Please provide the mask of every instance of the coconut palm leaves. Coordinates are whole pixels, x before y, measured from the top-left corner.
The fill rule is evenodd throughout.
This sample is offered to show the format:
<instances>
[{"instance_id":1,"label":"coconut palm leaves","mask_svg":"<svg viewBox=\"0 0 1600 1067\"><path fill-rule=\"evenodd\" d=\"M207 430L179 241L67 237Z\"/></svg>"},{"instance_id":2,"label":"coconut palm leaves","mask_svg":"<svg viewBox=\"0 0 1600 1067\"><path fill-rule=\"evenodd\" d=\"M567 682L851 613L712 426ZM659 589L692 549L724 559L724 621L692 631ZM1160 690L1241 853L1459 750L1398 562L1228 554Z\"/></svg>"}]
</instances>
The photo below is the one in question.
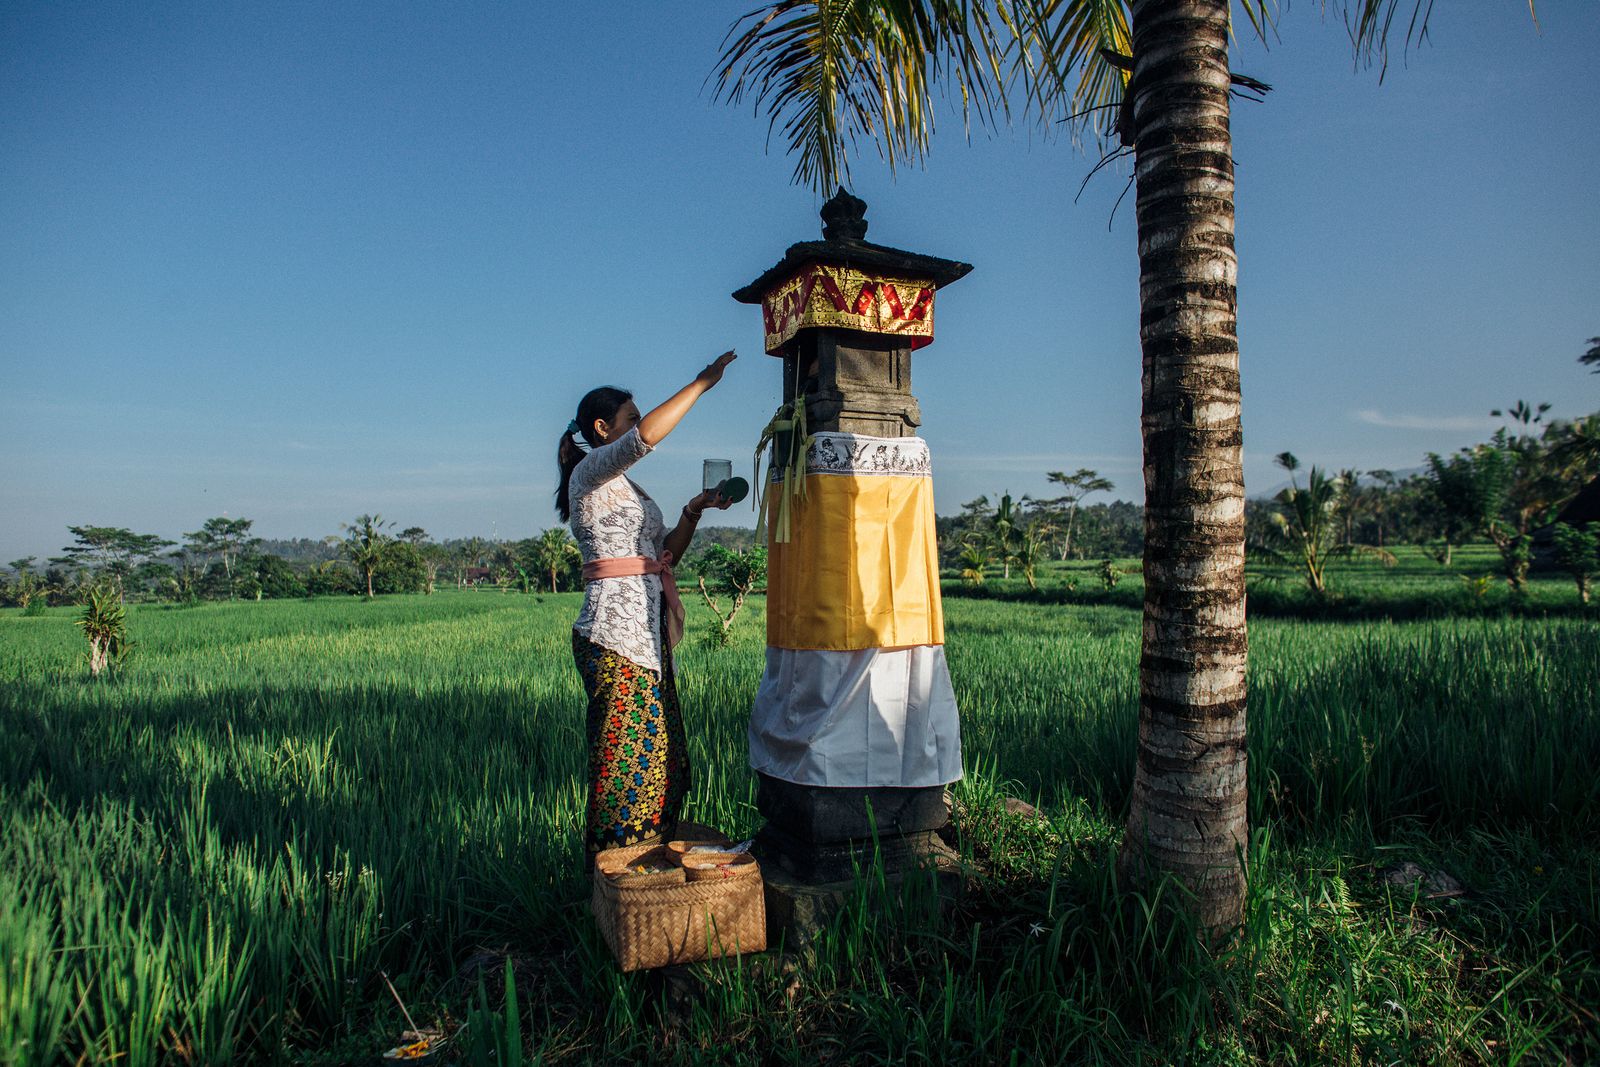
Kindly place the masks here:
<instances>
[{"instance_id":1,"label":"coconut palm leaves","mask_svg":"<svg viewBox=\"0 0 1600 1067\"><path fill-rule=\"evenodd\" d=\"M1006 40L1011 36L1008 7L955 0L778 0L740 19L731 29L716 71L716 97L737 104L748 98L769 116L769 138L780 131L789 153L797 157L793 181L820 189L848 181L850 152L860 141L873 141L891 170L925 156L933 133L932 86L943 77L953 82L965 118L975 111L985 121L996 106L1004 108Z\"/></svg>"},{"instance_id":2,"label":"coconut palm leaves","mask_svg":"<svg viewBox=\"0 0 1600 1067\"><path fill-rule=\"evenodd\" d=\"M1127 6L1123 0L1039 0L1018 6L1019 60L1024 72L1021 87L1041 117L1058 118L1076 130L1088 129L1104 141L1118 128L1118 113L1132 68L1132 48Z\"/></svg>"},{"instance_id":3,"label":"coconut palm leaves","mask_svg":"<svg viewBox=\"0 0 1600 1067\"><path fill-rule=\"evenodd\" d=\"M872 142L891 171L926 156L934 129L932 92L941 79L949 84L969 125L974 111L983 125L1009 113L1013 88L1041 121L1089 131L1104 142L1119 128L1119 110L1134 69L1128 0L775 0L739 19L729 30L715 73L715 98L737 104L749 100L769 117L768 136L781 133L787 152L797 158L792 180L821 190L849 180L850 153L862 142ZM1433 0L1353 0L1337 5L1358 58L1387 69L1389 43L1403 22L1406 49L1426 39ZM1234 5L1259 37L1266 38L1277 18L1277 0L1240 0ZM1600 338L1586 360L1600 359Z\"/></svg>"},{"instance_id":4,"label":"coconut palm leaves","mask_svg":"<svg viewBox=\"0 0 1600 1067\"><path fill-rule=\"evenodd\" d=\"M849 182L851 153L863 142L872 142L891 171L925 157L934 131L933 89L942 79L954 94L967 127L975 114L984 126L1010 116L1012 93L1045 124L1065 123L1105 141L1119 128L1119 111L1133 68L1128 0L994 0L776 0L738 20L729 31L715 73L715 98L737 104L751 99L756 111L768 114L768 137L779 133L796 161L793 180L820 190ZM1276 10L1271 0L1241 0L1240 7L1259 34L1267 32ZM1383 4L1368 0L1359 17Z\"/></svg>"},{"instance_id":5,"label":"coconut palm leaves","mask_svg":"<svg viewBox=\"0 0 1600 1067\"><path fill-rule=\"evenodd\" d=\"M1358 0L1344 5L1343 14L1345 24L1357 57L1369 63L1376 62L1380 69L1380 81L1389 63L1388 45L1403 18L1406 28L1404 47L1408 50L1414 44L1421 44L1427 37L1429 19L1434 5L1432 0ZM1530 16L1536 17L1534 0L1527 0Z\"/></svg>"}]
</instances>

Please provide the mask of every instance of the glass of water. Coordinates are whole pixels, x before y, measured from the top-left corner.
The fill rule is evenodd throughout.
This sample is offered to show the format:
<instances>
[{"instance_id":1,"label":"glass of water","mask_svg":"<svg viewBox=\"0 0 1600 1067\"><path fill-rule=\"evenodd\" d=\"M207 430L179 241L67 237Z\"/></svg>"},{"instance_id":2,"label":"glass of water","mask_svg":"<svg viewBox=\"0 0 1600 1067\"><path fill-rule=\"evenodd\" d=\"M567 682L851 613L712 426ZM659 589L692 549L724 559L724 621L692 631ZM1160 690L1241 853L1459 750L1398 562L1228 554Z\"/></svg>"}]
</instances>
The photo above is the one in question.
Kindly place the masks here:
<instances>
[{"instance_id":1,"label":"glass of water","mask_svg":"<svg viewBox=\"0 0 1600 1067\"><path fill-rule=\"evenodd\" d=\"M724 459L705 459L703 465L702 488L707 491L716 489L732 476L732 461Z\"/></svg>"}]
</instances>

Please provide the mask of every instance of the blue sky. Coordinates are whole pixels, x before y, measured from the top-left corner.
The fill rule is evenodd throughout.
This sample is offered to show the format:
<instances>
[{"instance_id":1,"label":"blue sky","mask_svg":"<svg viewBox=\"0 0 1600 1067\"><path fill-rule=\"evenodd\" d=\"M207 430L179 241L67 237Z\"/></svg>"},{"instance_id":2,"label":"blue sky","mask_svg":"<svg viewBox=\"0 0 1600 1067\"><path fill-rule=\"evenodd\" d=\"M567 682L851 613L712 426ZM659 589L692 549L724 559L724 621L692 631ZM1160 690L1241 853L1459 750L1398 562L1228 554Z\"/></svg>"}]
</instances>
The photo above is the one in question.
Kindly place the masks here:
<instances>
[{"instance_id":1,"label":"blue sky","mask_svg":"<svg viewBox=\"0 0 1600 1067\"><path fill-rule=\"evenodd\" d=\"M760 315L727 295L775 262L789 243L817 237L819 196L788 182L792 166L748 109L714 104L704 84L725 30L748 4L11 4L0 6L0 556L57 554L71 524L117 525L176 538L214 514L251 517L263 536L323 536L364 511L447 536L524 537L551 525L555 438L590 385L625 384L648 408L728 346L744 356L637 476L670 509L696 490L702 457L734 458L742 471L779 396L778 363L761 353ZM1355 68L1342 27L1309 2L1291 6L1271 47L1242 37L1234 67L1276 86L1266 103L1234 106L1247 486L1260 493L1281 481L1270 456L1286 449L1322 466L1407 468L1492 432L1488 410L1526 396L1568 417L1600 408L1600 380L1575 362L1600 325L1600 100L1594 88L1600 9L1579 0L1540 4L1538 30L1520 1L1437 7L1430 44L1392 63L1386 78ZM1137 271L1131 202L1110 215L1128 173L1102 173L1072 202L1093 158L1028 126L967 139L947 110L927 167L891 177L871 155L857 161L854 190L868 202L871 240L975 263L972 275L939 295L936 343L916 356L913 374L935 460L940 511L985 492L1046 493L1045 471L1094 466L1134 500L1139 494Z\"/></svg>"}]
</instances>

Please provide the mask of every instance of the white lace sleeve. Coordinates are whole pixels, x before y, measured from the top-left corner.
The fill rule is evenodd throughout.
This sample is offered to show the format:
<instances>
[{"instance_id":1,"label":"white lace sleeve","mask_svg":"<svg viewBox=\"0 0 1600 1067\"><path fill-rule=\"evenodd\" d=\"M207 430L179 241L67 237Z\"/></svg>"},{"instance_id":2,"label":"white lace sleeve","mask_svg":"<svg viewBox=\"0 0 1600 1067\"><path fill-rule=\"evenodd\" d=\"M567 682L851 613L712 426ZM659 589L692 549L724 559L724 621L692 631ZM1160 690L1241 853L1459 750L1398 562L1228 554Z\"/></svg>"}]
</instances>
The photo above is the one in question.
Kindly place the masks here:
<instances>
[{"instance_id":1,"label":"white lace sleeve","mask_svg":"<svg viewBox=\"0 0 1600 1067\"><path fill-rule=\"evenodd\" d=\"M636 426L615 441L591 449L574 470L569 485L569 496L575 500L596 488L625 473L632 465L652 451L652 446L644 442Z\"/></svg>"}]
</instances>

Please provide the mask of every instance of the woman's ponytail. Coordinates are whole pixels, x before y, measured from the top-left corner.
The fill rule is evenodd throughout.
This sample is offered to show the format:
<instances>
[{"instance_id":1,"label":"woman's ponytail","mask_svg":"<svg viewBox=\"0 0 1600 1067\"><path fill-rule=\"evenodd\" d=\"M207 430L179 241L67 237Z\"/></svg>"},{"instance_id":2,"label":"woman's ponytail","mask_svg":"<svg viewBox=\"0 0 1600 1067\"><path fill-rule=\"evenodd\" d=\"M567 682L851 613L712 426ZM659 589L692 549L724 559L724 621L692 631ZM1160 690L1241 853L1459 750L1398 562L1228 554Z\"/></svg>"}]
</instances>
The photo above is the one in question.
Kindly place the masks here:
<instances>
[{"instance_id":1,"label":"woman's ponytail","mask_svg":"<svg viewBox=\"0 0 1600 1067\"><path fill-rule=\"evenodd\" d=\"M556 495L556 508L563 522L570 521L570 508L569 487L572 473L587 453L573 440L571 427L568 431L562 434L558 449L559 480Z\"/></svg>"},{"instance_id":2,"label":"woman's ponytail","mask_svg":"<svg viewBox=\"0 0 1600 1067\"><path fill-rule=\"evenodd\" d=\"M587 453L573 438L575 434L580 434L589 447L596 447L601 443L593 438L595 421L611 422L623 405L632 399L632 393L616 387L599 387L585 394L578 407L577 416L562 435L558 448L559 481L555 496L556 508L562 520L567 523L571 519L570 481L573 472Z\"/></svg>"}]
</instances>

